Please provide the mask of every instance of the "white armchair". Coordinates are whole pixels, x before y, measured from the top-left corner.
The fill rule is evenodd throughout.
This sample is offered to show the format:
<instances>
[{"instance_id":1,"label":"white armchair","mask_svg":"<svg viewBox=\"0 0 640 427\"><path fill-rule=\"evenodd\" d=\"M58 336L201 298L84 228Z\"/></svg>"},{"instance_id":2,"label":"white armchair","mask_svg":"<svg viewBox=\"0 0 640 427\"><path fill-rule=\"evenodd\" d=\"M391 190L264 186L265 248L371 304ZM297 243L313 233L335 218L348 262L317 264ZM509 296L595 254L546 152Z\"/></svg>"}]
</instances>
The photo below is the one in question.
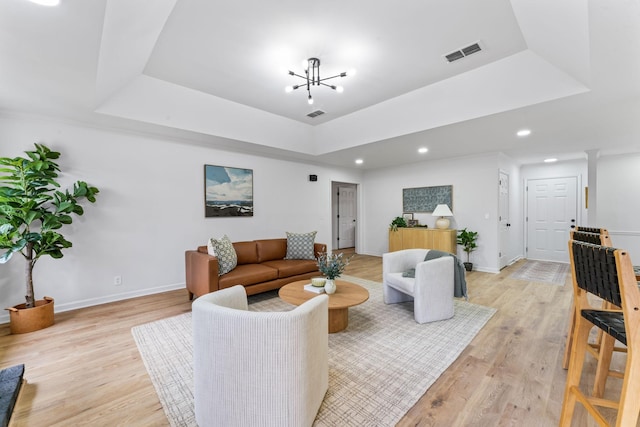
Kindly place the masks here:
<instances>
[{"instance_id":1,"label":"white armchair","mask_svg":"<svg viewBox=\"0 0 640 427\"><path fill-rule=\"evenodd\" d=\"M317 296L288 312L249 312L245 288L239 285L201 296L193 304L193 352L195 413L198 426L245 426L252 425L275 426L311 426L316 416L328 387L328 297L324 295Z\"/></svg>"},{"instance_id":2,"label":"white armchair","mask_svg":"<svg viewBox=\"0 0 640 427\"><path fill-rule=\"evenodd\" d=\"M429 249L407 249L383 254L383 285L384 303L389 304L412 301L414 305L414 318L417 323L424 323L448 319L454 316L454 273L455 259L451 256L445 256L427 261L423 261ZM415 278L403 277L403 273L411 269L415 269Z\"/></svg>"}]
</instances>

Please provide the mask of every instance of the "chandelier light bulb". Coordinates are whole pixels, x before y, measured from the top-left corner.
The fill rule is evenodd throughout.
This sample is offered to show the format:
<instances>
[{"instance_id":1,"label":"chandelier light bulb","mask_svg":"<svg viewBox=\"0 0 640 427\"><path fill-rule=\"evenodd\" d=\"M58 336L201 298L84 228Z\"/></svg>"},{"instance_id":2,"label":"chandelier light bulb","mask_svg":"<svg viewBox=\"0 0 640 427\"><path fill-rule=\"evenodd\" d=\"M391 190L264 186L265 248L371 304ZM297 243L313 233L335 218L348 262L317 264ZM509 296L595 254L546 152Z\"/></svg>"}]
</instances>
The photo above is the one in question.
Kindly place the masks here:
<instances>
[{"instance_id":1,"label":"chandelier light bulb","mask_svg":"<svg viewBox=\"0 0 640 427\"><path fill-rule=\"evenodd\" d=\"M336 86L336 89L335 90L339 93L343 93L344 89L342 86Z\"/></svg>"},{"instance_id":2,"label":"chandelier light bulb","mask_svg":"<svg viewBox=\"0 0 640 427\"><path fill-rule=\"evenodd\" d=\"M309 95L308 98L308 104L311 105L315 102L314 101L311 95Z\"/></svg>"},{"instance_id":3,"label":"chandelier light bulb","mask_svg":"<svg viewBox=\"0 0 640 427\"><path fill-rule=\"evenodd\" d=\"M357 72L355 68L354 70L353 68L347 71L347 76L352 76L356 75Z\"/></svg>"},{"instance_id":4,"label":"chandelier light bulb","mask_svg":"<svg viewBox=\"0 0 640 427\"><path fill-rule=\"evenodd\" d=\"M293 91L293 87L291 86L286 86L285 88L285 92L288 93L289 93Z\"/></svg>"}]
</instances>

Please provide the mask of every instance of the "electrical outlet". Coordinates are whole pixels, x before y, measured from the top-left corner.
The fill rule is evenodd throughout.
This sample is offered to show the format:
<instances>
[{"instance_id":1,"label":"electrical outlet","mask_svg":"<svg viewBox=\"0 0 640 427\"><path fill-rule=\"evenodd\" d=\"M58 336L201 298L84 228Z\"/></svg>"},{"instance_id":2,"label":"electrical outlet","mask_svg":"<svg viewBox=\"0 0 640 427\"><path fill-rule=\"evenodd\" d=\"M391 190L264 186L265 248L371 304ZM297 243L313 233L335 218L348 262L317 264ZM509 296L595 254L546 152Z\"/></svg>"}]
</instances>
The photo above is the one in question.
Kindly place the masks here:
<instances>
[{"instance_id":1,"label":"electrical outlet","mask_svg":"<svg viewBox=\"0 0 640 427\"><path fill-rule=\"evenodd\" d=\"M123 285L122 284L122 276L114 276L114 278L113 282L115 286Z\"/></svg>"}]
</instances>

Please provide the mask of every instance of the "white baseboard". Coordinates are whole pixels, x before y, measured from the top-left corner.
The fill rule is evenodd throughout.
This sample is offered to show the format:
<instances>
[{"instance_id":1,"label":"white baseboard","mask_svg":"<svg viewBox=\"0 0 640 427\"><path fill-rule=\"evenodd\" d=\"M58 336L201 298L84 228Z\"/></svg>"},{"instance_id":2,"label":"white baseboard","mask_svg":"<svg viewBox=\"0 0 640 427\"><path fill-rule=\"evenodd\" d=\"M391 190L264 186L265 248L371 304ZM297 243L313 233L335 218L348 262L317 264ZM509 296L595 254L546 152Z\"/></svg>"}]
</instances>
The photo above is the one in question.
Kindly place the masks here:
<instances>
[{"instance_id":1,"label":"white baseboard","mask_svg":"<svg viewBox=\"0 0 640 427\"><path fill-rule=\"evenodd\" d=\"M497 274L501 271L500 270L492 268L480 267L478 267L474 265L473 270L474 271L490 273Z\"/></svg>"},{"instance_id":2,"label":"white baseboard","mask_svg":"<svg viewBox=\"0 0 640 427\"><path fill-rule=\"evenodd\" d=\"M509 266L515 263L521 259L523 259L522 255L519 255L517 256L510 261L509 262L507 265Z\"/></svg>"},{"instance_id":3,"label":"white baseboard","mask_svg":"<svg viewBox=\"0 0 640 427\"><path fill-rule=\"evenodd\" d=\"M55 302L55 313L59 313L108 303L125 300L138 297L171 291L181 289L186 289L185 282L157 287L137 290L117 294L113 294L102 297L70 302L62 304ZM0 317L0 324L9 323L9 314L2 314Z\"/></svg>"}]
</instances>

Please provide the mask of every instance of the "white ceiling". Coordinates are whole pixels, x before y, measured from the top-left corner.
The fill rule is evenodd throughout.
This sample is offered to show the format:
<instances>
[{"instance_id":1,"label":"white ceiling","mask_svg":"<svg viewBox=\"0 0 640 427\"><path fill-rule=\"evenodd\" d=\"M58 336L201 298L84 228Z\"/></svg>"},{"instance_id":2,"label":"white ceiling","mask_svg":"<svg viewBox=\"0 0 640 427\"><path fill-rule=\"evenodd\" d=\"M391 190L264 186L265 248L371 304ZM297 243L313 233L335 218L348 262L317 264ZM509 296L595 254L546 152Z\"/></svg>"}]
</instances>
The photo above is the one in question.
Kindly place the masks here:
<instances>
[{"instance_id":1,"label":"white ceiling","mask_svg":"<svg viewBox=\"0 0 640 427\"><path fill-rule=\"evenodd\" d=\"M292 1L142 0L61 0L60 7L42 7L24 0L1 0L0 5L0 110L51 115L167 134L192 142L272 156L354 167L354 158L364 158L363 168L376 168L424 160L500 151L523 163L539 162L547 157L570 159L584 157L584 150L599 150L603 154L640 152L640 1L523 0L373 1L362 0L311 2ZM345 89L341 95L325 87L313 87L314 106L308 106L304 88L286 94L283 87L303 82L287 73L288 69L303 75L301 61L312 56L320 58L323 77L355 68L358 74L338 80ZM450 64L443 55L478 41L484 51ZM530 137L519 139L514 133L525 126L533 131ZM318 108L327 113L314 119L305 116ZM430 150L422 156L415 151L422 145Z\"/></svg>"}]
</instances>

